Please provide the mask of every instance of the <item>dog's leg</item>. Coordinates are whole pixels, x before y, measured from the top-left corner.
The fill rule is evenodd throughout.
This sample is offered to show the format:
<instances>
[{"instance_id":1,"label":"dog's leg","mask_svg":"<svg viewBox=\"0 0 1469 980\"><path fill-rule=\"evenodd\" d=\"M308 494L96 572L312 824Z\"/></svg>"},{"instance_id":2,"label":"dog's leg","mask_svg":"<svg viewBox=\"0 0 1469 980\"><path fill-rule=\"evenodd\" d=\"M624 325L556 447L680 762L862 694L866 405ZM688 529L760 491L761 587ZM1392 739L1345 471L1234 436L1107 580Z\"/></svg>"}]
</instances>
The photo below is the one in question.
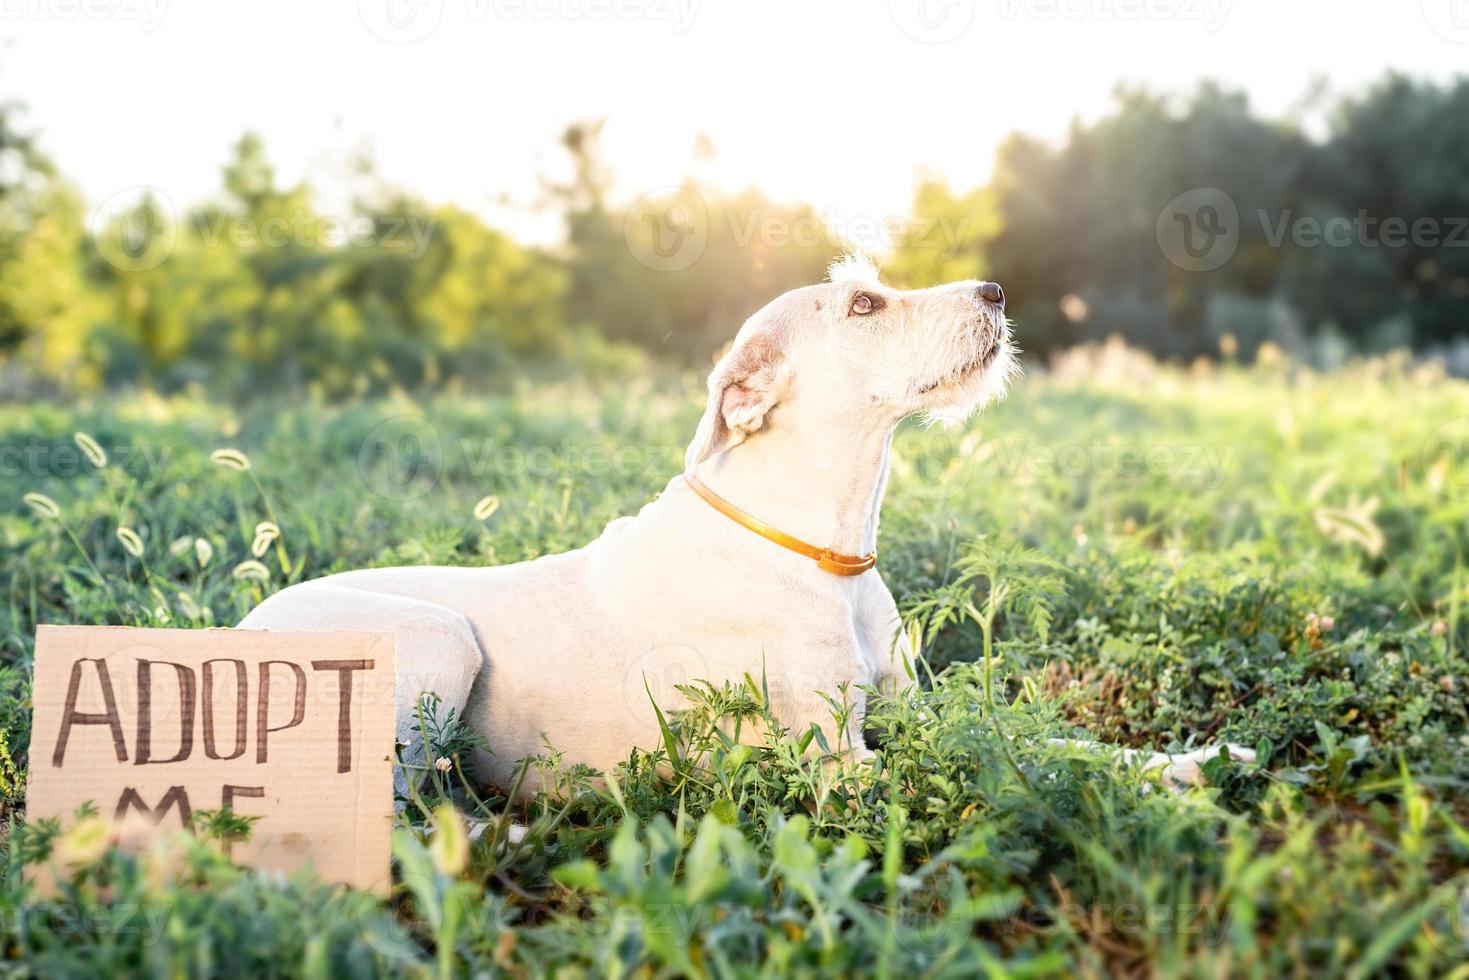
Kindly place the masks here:
<instances>
[{"instance_id":1,"label":"dog's leg","mask_svg":"<svg viewBox=\"0 0 1469 980\"><path fill-rule=\"evenodd\" d=\"M819 693L825 686L816 686L797 695L784 706L780 718L795 720L788 730L799 736L808 730L813 723L819 728L826 745L825 750L813 739L807 751L812 754L831 752L826 762L828 768L857 768L869 762L876 754L865 745L862 727L868 694L860 687L852 683L845 691L832 694L830 702Z\"/></svg>"},{"instance_id":2,"label":"dog's leg","mask_svg":"<svg viewBox=\"0 0 1469 980\"><path fill-rule=\"evenodd\" d=\"M895 697L915 683L908 671L916 668L911 638L905 629L893 597L874 569L864 584L864 591L856 609L855 624L861 654L871 673L869 682L886 697Z\"/></svg>"},{"instance_id":3,"label":"dog's leg","mask_svg":"<svg viewBox=\"0 0 1469 980\"><path fill-rule=\"evenodd\" d=\"M393 633L395 637L396 687L396 738L405 747L403 758L408 765L431 765L435 760L425 758L423 741L418 732L418 705L424 693L438 696L440 720L451 710L461 719L470 689L484 666L484 655L467 620L458 612L434 603L319 581L295 586L274 594L242 620L239 627L281 630L356 630ZM394 787L398 796L408 796L408 773L395 768Z\"/></svg>"},{"instance_id":4,"label":"dog's leg","mask_svg":"<svg viewBox=\"0 0 1469 980\"><path fill-rule=\"evenodd\" d=\"M1206 760L1217 757L1221 748L1227 748L1231 759L1254 764L1256 756L1253 750L1227 743L1223 745L1208 746L1177 755L1125 748L1119 749L1129 764L1143 756L1146 760L1143 764L1145 771L1157 771L1164 785L1175 790L1181 790L1204 783L1202 767ZM1071 739L1048 739L1048 744L1061 745L1082 748L1094 753L1107 747L1100 743Z\"/></svg>"}]
</instances>

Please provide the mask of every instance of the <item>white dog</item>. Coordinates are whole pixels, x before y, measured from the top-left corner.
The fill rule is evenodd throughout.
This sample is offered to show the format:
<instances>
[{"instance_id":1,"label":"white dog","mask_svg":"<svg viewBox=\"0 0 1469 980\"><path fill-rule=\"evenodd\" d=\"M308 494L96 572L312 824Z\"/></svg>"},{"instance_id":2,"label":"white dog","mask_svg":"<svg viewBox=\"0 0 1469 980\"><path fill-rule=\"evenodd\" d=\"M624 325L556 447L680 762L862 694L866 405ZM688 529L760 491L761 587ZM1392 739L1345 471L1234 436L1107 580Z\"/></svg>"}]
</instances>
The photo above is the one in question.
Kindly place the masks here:
<instances>
[{"instance_id":1,"label":"white dog","mask_svg":"<svg viewBox=\"0 0 1469 980\"><path fill-rule=\"evenodd\" d=\"M482 733L492 751L474 760L479 777L507 786L520 759L553 746L570 762L611 770L636 747L657 749L661 738L653 707L681 704L673 685L703 679L718 684L767 677L773 715L794 732L820 724L832 750L857 762L871 755L862 743L863 685L892 690L908 683L902 661L909 653L893 598L872 563L893 435L900 420L917 412L957 420L1001 394L1017 368L999 286L970 280L913 292L885 288L870 263L854 257L834 266L828 283L791 290L751 316L710 376L708 403L679 475L635 516L612 521L599 538L578 551L499 568L411 567L353 571L290 587L270 597L241 622L242 627L284 630L366 629L396 634L398 739L412 746L416 703L430 691ZM846 730L838 732L826 696L839 699L844 688L853 707ZM1174 778L1196 778L1197 757L1174 759Z\"/></svg>"}]
</instances>

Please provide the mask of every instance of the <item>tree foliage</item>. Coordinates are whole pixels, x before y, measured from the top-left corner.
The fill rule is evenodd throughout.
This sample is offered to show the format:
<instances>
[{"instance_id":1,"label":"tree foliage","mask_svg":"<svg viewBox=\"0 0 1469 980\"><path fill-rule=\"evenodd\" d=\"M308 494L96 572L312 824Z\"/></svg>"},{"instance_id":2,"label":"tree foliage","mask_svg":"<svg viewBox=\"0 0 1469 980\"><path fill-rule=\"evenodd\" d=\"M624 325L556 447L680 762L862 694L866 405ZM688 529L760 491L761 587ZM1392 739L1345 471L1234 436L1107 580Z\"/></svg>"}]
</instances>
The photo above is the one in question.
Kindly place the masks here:
<instances>
[{"instance_id":1,"label":"tree foliage","mask_svg":"<svg viewBox=\"0 0 1469 980\"><path fill-rule=\"evenodd\" d=\"M793 287L821 280L826 263L852 246L810 205L773 201L757 189L725 191L696 176L637 198L616 184L597 121L569 127L560 144L572 165L570 180L548 185L545 202L565 223L563 244L550 250L526 246L462 207L429 204L383 182L367 154L350 158L342 186L285 185L276 173L260 137L247 133L235 144L213 198L184 210L152 190L94 213L39 148L16 105L0 103L0 393L14 396L132 385L171 390L199 384L218 394L308 389L329 397L434 384L454 375L476 384L541 364L624 363L638 348L678 364L703 366L764 301ZM1121 87L1109 115L1074 126L1057 146L1017 133L1001 143L990 178L961 190L933 177L919 182L909 220L884 258L888 280L913 287L977 276L1003 283L1024 349L1036 356L1115 333L1159 355L1184 358L1237 347L1246 356L1267 339L1306 356L1407 345L1449 353L1456 370L1469 369L1469 79L1441 85L1392 75L1354 97L1308 104L1325 120L1317 136L1297 118L1265 119L1239 94L1205 83L1184 98ZM1170 254L1161 237L1180 201L1201 192L1226 200L1229 247L1221 262L1200 270ZM694 163L715 151L702 139Z\"/></svg>"},{"instance_id":2,"label":"tree foliage","mask_svg":"<svg viewBox=\"0 0 1469 980\"><path fill-rule=\"evenodd\" d=\"M1363 94L1334 106L1325 138L1312 140L1298 121L1262 119L1242 96L1205 83L1186 99L1170 99L1142 89L1120 89L1113 113L1091 124L1075 124L1059 147L1017 134L1001 145L991 180L972 192L959 193L936 181L922 185L915 200L915 228L966 228L942 241L904 241L889 269L915 284L968 275L1003 282L1027 349L1039 353L1116 333L1163 356L1190 356L1213 351L1228 333L1247 351L1266 339L1302 348L1314 337L1337 336L1369 351L1406 343L1433 349L1469 339L1469 78L1444 86L1391 75ZM1172 262L1160 246L1158 224L1178 196L1204 188L1221 191L1236 208L1238 241L1219 268L1195 271Z\"/></svg>"}]
</instances>

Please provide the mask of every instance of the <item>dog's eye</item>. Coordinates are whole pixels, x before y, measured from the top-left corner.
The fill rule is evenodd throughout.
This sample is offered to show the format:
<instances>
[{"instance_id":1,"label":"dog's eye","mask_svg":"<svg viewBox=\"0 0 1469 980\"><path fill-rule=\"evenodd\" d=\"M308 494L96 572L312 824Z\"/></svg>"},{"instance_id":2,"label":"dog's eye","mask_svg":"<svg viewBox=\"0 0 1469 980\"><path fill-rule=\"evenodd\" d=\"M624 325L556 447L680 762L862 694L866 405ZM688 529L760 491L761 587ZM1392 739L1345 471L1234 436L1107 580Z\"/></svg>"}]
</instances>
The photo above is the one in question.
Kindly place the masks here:
<instances>
[{"instance_id":1,"label":"dog's eye","mask_svg":"<svg viewBox=\"0 0 1469 980\"><path fill-rule=\"evenodd\" d=\"M853 299L851 307L851 313L855 315L866 315L875 311L878 307L873 298L869 295L865 293L858 293Z\"/></svg>"}]
</instances>

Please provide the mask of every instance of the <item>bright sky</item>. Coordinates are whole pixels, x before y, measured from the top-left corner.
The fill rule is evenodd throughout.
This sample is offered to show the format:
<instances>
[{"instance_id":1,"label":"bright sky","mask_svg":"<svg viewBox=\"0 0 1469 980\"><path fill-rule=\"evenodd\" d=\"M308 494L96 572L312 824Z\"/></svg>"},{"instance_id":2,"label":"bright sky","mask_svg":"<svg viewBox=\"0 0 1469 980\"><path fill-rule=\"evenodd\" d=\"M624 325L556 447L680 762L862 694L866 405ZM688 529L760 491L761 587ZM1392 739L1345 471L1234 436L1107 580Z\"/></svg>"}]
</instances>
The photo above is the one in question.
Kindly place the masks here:
<instances>
[{"instance_id":1,"label":"bright sky","mask_svg":"<svg viewBox=\"0 0 1469 980\"><path fill-rule=\"evenodd\" d=\"M1441 78L1469 68L1469 0L490 0L0 0L0 91L27 104L46 148L95 203L143 184L159 188L181 207L215 192L228 147L247 128L258 130L285 180L312 175L327 185L345 150L370 140L385 177L434 201L455 201L530 239L550 240L557 225L530 212L540 174L565 172L556 137L569 121L609 116L605 142L621 193L631 198L695 174L734 190L754 184L779 200L809 200L836 222L903 215L920 172L936 172L965 187L986 177L995 145L1012 129L1058 138L1073 118L1103 113L1119 78L1182 91L1204 76L1246 88L1258 109L1288 112L1317 77L1350 92L1390 68ZM716 148L714 161L695 162L692 144L702 131Z\"/></svg>"}]
</instances>

